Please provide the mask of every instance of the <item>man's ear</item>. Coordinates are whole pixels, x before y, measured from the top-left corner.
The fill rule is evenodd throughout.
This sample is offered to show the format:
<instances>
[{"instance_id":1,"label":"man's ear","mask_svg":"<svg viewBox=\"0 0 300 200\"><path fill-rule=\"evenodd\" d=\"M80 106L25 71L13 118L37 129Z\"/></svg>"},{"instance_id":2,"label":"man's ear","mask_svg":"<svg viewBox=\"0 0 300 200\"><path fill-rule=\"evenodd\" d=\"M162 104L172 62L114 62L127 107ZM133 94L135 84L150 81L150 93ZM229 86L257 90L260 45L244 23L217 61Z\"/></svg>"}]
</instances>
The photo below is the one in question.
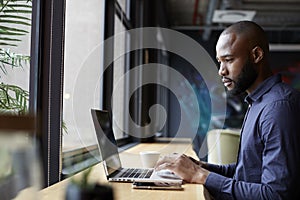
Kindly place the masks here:
<instances>
[{"instance_id":1,"label":"man's ear","mask_svg":"<svg viewBox=\"0 0 300 200\"><path fill-rule=\"evenodd\" d=\"M258 46L255 46L252 50L253 62L256 63L260 62L263 58L264 56L264 52L262 48Z\"/></svg>"}]
</instances>

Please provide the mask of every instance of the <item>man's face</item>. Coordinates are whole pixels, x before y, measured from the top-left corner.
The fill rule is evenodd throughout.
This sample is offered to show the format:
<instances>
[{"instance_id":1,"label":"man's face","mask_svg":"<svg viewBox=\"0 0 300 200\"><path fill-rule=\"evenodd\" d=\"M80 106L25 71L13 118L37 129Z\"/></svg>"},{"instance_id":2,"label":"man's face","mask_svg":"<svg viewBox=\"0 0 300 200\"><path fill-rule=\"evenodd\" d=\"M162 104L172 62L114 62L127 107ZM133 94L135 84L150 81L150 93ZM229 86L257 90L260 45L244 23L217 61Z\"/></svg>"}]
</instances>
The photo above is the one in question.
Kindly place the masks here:
<instances>
[{"instance_id":1,"label":"man's face","mask_svg":"<svg viewBox=\"0 0 300 200\"><path fill-rule=\"evenodd\" d=\"M237 37L235 34L227 34L225 35L221 35L219 39L216 47L217 59L220 64L219 75L222 76L222 81L230 93L236 95L246 91L254 82L257 78L257 73L255 70L254 65L251 61L249 51L249 47L247 41Z\"/></svg>"},{"instance_id":2,"label":"man's face","mask_svg":"<svg viewBox=\"0 0 300 200\"><path fill-rule=\"evenodd\" d=\"M234 82L234 86L233 89L229 90L229 93L234 95L238 95L246 91L254 82L257 78L257 73L254 69L253 63L252 63L248 58L242 69L241 73L237 76L236 80L231 80Z\"/></svg>"}]
</instances>

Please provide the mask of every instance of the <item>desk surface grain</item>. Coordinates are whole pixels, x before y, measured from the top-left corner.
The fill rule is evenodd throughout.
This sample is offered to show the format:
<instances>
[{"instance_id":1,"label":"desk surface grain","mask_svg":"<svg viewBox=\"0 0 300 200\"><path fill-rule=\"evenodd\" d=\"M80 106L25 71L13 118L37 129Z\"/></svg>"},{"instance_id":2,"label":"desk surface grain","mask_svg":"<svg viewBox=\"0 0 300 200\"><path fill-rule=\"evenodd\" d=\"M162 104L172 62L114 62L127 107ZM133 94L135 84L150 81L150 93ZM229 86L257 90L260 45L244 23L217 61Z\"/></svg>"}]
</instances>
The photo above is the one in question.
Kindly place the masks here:
<instances>
[{"instance_id":1,"label":"desk surface grain","mask_svg":"<svg viewBox=\"0 0 300 200\"><path fill-rule=\"evenodd\" d=\"M92 167L91 173L89 177L89 182L95 182L112 186L115 200L148 200L165 199L179 200L186 199L193 200L210 199L208 193L202 185L198 184L183 184L184 189L180 191L154 190L148 190L132 189L131 183L124 183L108 182L105 176L103 167L102 162ZM140 167L142 166L139 155L139 151L151 150L160 151L162 156L165 155L176 152L177 153L184 153L197 159L197 157L192 148L191 141L187 139L161 139L154 143L142 143L135 146L120 153L121 162L124 167ZM80 172L72 177L64 180L58 183L44 189L38 192L38 199L45 200L61 200L65 199L65 191L68 184L72 178L77 179L81 177L83 172ZM27 199L19 197L18 199Z\"/></svg>"}]
</instances>

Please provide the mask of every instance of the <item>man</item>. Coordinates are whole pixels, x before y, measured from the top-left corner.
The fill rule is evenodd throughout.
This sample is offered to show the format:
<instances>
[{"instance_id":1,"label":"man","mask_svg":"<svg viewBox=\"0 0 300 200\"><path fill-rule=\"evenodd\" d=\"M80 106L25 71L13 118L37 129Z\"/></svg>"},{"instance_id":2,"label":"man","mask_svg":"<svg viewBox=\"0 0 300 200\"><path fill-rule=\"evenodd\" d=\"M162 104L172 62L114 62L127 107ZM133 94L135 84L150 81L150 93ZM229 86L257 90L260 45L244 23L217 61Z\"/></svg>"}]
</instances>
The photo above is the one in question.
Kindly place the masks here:
<instances>
[{"instance_id":1,"label":"man","mask_svg":"<svg viewBox=\"0 0 300 200\"><path fill-rule=\"evenodd\" d=\"M187 182L203 184L215 199L249 199L253 200L266 199L300 199L300 97L300 93L282 82L280 75L273 75L268 61L269 53L268 41L262 28L252 21L241 21L230 26L221 33L216 46L216 56L220 65L219 73L225 86L231 94L237 94L246 91L248 96L244 99L249 105L242 127L240 147L236 163L227 165L214 165L195 160L185 155L174 154L160 159L156 166L156 170L169 169Z\"/></svg>"}]
</instances>

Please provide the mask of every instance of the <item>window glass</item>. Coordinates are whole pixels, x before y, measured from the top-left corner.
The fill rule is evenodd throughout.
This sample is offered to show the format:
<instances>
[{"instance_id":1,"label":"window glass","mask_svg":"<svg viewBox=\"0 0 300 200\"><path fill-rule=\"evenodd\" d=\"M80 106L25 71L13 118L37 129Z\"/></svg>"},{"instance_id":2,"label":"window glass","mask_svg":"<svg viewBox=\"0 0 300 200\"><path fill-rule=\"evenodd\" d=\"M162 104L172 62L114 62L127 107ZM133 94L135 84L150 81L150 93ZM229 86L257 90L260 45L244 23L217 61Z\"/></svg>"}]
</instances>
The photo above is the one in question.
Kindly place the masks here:
<instances>
[{"instance_id":1,"label":"window glass","mask_svg":"<svg viewBox=\"0 0 300 200\"><path fill-rule=\"evenodd\" d=\"M124 13L126 11L127 5L126 6L127 2L126 0L117 0L118 4L119 4L123 11Z\"/></svg>"},{"instance_id":2,"label":"window glass","mask_svg":"<svg viewBox=\"0 0 300 200\"><path fill-rule=\"evenodd\" d=\"M116 123L116 121L113 121L113 127L116 139L119 139L125 136L123 132L125 129L124 124L125 126L124 119L124 106L128 106L129 105L124 105L125 91L125 82L122 78L125 72L125 55L118 57L115 55L121 55L125 52L126 44L126 33L121 35L125 37L118 37L118 34L125 31L126 30L122 23L120 19L115 15L115 35L117 35L117 37L115 37L114 44L114 62L113 79L114 91L116 85L118 86L118 90L122 93L117 95L121 97L122 98L114 98L113 100L113 104L114 108L117 112L113 113L114 117L114 119L118 119L121 120Z\"/></svg>"},{"instance_id":3,"label":"window glass","mask_svg":"<svg viewBox=\"0 0 300 200\"><path fill-rule=\"evenodd\" d=\"M101 108L101 84L102 58L102 52L104 21L104 1L100 0L91 0L87 1L73 0L66 0L66 7L65 35L64 82L63 117L64 126L63 135L63 152L66 152L85 147L96 145L97 143L94 127L91 117L90 108Z\"/></svg>"},{"instance_id":4,"label":"window glass","mask_svg":"<svg viewBox=\"0 0 300 200\"><path fill-rule=\"evenodd\" d=\"M19 114L24 114L28 111L29 97L29 89L30 55L31 21L32 5L31 1L12 1L4 0L0 2L0 14L1 18L0 23L1 28L0 43L0 103L0 112Z\"/></svg>"}]
</instances>

